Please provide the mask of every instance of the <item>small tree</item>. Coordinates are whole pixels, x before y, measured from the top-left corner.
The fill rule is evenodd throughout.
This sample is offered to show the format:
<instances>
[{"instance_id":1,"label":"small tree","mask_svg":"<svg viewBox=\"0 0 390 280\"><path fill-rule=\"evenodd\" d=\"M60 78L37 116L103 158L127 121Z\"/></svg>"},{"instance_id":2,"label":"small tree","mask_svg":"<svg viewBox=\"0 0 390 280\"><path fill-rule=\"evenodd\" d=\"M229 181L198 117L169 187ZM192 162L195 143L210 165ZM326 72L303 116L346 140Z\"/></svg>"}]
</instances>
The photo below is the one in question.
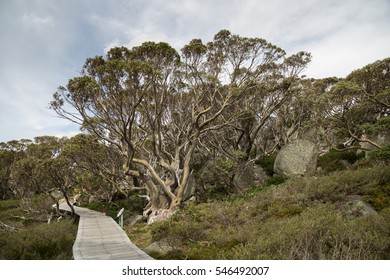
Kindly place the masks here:
<instances>
[{"instance_id":1,"label":"small tree","mask_svg":"<svg viewBox=\"0 0 390 280\"><path fill-rule=\"evenodd\" d=\"M0 199L7 199L15 195L11 187L11 178L12 166L18 161L25 157L25 151L28 145L31 144L31 140L23 139L19 141L13 140L15 141L10 141L6 143L0 143Z\"/></svg>"},{"instance_id":2,"label":"small tree","mask_svg":"<svg viewBox=\"0 0 390 280\"><path fill-rule=\"evenodd\" d=\"M318 107L322 117L318 119L324 129L324 135L327 136L328 142L336 148L343 144L343 149L367 149L369 150L373 147L381 149L381 145L371 138L371 136L379 133L388 132L390 128L390 117L389 119L390 108L389 104L390 96L389 86L390 82L390 60L388 58L368 65L358 70L354 71L344 79L339 79L329 90L325 91L317 97ZM360 143L369 143L369 146L362 148Z\"/></svg>"},{"instance_id":3,"label":"small tree","mask_svg":"<svg viewBox=\"0 0 390 280\"><path fill-rule=\"evenodd\" d=\"M54 158L45 159L42 165L45 171L44 179L47 185L53 187L49 190L53 190L53 188L60 191L71 210L72 216L75 216L75 211L72 203L70 199L69 194L72 190L78 183L77 176L77 172L76 168L71 161L66 158L62 156Z\"/></svg>"},{"instance_id":4,"label":"small tree","mask_svg":"<svg viewBox=\"0 0 390 280\"><path fill-rule=\"evenodd\" d=\"M79 134L68 140L62 151L61 155L70 161L77 169L79 174L78 178L79 184L78 186L83 193L92 195L98 198L111 201L118 193L125 197L133 185L128 183L122 170L123 160L123 156L114 149L108 145L105 145L99 142L97 137L91 134Z\"/></svg>"},{"instance_id":5,"label":"small tree","mask_svg":"<svg viewBox=\"0 0 390 280\"><path fill-rule=\"evenodd\" d=\"M57 212L59 211L58 206L58 197L53 196L53 191L57 190L61 192L67 201L69 202L68 194L72 186L69 183L69 177L74 177L75 175L72 169L66 165L62 157L60 157L63 146L66 142L66 138L60 138L49 136L35 137L33 142L29 141L27 145L23 149L24 156L12 163L10 174L10 180L9 184L15 195L27 202L26 207L29 208L30 201L34 196L49 197L57 204ZM46 209L32 209L25 210L40 212L48 210Z\"/></svg>"}]
</instances>

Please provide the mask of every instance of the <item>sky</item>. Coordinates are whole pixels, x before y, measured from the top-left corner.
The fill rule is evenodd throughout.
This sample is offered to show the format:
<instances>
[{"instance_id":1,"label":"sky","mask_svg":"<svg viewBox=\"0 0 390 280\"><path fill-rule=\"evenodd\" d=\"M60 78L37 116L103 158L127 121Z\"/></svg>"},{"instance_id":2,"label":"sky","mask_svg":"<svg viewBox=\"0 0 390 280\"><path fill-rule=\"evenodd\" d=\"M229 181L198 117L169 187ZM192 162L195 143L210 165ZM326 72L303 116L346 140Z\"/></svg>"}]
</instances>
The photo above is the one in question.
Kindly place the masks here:
<instances>
[{"instance_id":1,"label":"sky","mask_svg":"<svg viewBox=\"0 0 390 280\"><path fill-rule=\"evenodd\" d=\"M241 36L262 38L283 49L290 55L300 51L309 51L312 55L312 61L303 74L309 77L322 78L331 76L344 77L352 71L373 62L390 56L390 0L247 0L62 0L0 0L0 142L23 139L32 139L37 136L49 135L56 136L72 136L80 132L77 126L56 116L55 112L48 108L53 94L59 86L65 86L69 79L78 76L86 59L98 55L104 55L111 47L118 46L134 47L146 41L167 42L179 51L186 44L196 37L205 42L211 41L214 35L223 28Z\"/></svg>"}]
</instances>

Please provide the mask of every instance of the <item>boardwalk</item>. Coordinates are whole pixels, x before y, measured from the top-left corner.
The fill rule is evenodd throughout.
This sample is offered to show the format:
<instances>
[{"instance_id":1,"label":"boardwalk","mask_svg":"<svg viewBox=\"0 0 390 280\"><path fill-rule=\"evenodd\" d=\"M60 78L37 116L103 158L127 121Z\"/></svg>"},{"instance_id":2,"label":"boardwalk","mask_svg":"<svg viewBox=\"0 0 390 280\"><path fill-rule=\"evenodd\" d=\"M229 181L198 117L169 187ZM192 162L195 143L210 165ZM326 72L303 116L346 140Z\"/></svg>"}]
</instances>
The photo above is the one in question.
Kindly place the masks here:
<instances>
[{"instance_id":1,"label":"boardwalk","mask_svg":"<svg viewBox=\"0 0 390 280\"><path fill-rule=\"evenodd\" d=\"M73 258L76 260L143 260L152 259L152 258L132 243L126 234L118 224L111 218L100 212L90 210L85 208L75 207L75 211L80 217L76 241L73 246ZM67 211L70 211L69 206L64 203L60 204L60 209Z\"/></svg>"}]
</instances>

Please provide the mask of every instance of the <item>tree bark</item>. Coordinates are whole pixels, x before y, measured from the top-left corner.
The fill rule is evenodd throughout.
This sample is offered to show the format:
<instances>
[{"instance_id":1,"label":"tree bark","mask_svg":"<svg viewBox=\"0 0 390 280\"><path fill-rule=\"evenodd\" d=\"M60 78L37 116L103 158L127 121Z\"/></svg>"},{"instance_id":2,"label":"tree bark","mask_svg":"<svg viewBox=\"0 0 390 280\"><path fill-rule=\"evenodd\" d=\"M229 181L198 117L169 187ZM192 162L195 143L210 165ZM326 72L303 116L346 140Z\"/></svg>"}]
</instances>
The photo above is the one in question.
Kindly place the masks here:
<instances>
[{"instance_id":1,"label":"tree bark","mask_svg":"<svg viewBox=\"0 0 390 280\"><path fill-rule=\"evenodd\" d=\"M70 202L69 198L66 192L67 191L62 190L61 191L63 194L67 204L70 207L71 211L71 215L74 219L76 215L75 212L73 204L71 203Z\"/></svg>"},{"instance_id":2,"label":"tree bark","mask_svg":"<svg viewBox=\"0 0 390 280\"><path fill-rule=\"evenodd\" d=\"M190 164L192 157L194 151L198 143L198 139L196 138L197 139L193 140L189 149L186 154L184 162L183 171L183 175L175 198L172 202L170 206L171 211L172 210L176 210L179 205L181 204L183 195L189 179L190 171Z\"/></svg>"}]
</instances>

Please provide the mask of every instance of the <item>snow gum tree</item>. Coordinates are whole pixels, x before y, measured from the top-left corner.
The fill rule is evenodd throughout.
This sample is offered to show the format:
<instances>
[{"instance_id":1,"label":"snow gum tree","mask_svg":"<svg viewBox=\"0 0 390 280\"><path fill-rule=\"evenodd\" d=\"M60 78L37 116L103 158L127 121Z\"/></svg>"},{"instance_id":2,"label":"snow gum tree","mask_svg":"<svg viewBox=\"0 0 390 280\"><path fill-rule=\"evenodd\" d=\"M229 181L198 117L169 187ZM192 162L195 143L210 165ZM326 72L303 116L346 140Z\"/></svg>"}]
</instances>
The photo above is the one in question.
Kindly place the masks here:
<instances>
[{"instance_id":1,"label":"snow gum tree","mask_svg":"<svg viewBox=\"0 0 390 280\"><path fill-rule=\"evenodd\" d=\"M54 96L51 106L59 116L79 124L83 130L98 137L102 143L115 148L120 156L123 171L132 187L146 191L149 202L145 209L144 214L149 216L150 222L170 215L182 204L185 191L187 187L194 153L205 139L231 124L242 114L240 104L251 104L257 100L252 100L255 91L266 90L268 81L264 73L269 72L276 73L272 69L288 66L275 63L286 55L284 51L262 39L240 37L222 29L212 41L204 45L200 39L195 39L183 47L180 54L167 43L147 42L131 49L117 47L110 50L105 57L99 56L87 59L80 76L71 79L65 87L60 87Z\"/></svg>"}]
</instances>

